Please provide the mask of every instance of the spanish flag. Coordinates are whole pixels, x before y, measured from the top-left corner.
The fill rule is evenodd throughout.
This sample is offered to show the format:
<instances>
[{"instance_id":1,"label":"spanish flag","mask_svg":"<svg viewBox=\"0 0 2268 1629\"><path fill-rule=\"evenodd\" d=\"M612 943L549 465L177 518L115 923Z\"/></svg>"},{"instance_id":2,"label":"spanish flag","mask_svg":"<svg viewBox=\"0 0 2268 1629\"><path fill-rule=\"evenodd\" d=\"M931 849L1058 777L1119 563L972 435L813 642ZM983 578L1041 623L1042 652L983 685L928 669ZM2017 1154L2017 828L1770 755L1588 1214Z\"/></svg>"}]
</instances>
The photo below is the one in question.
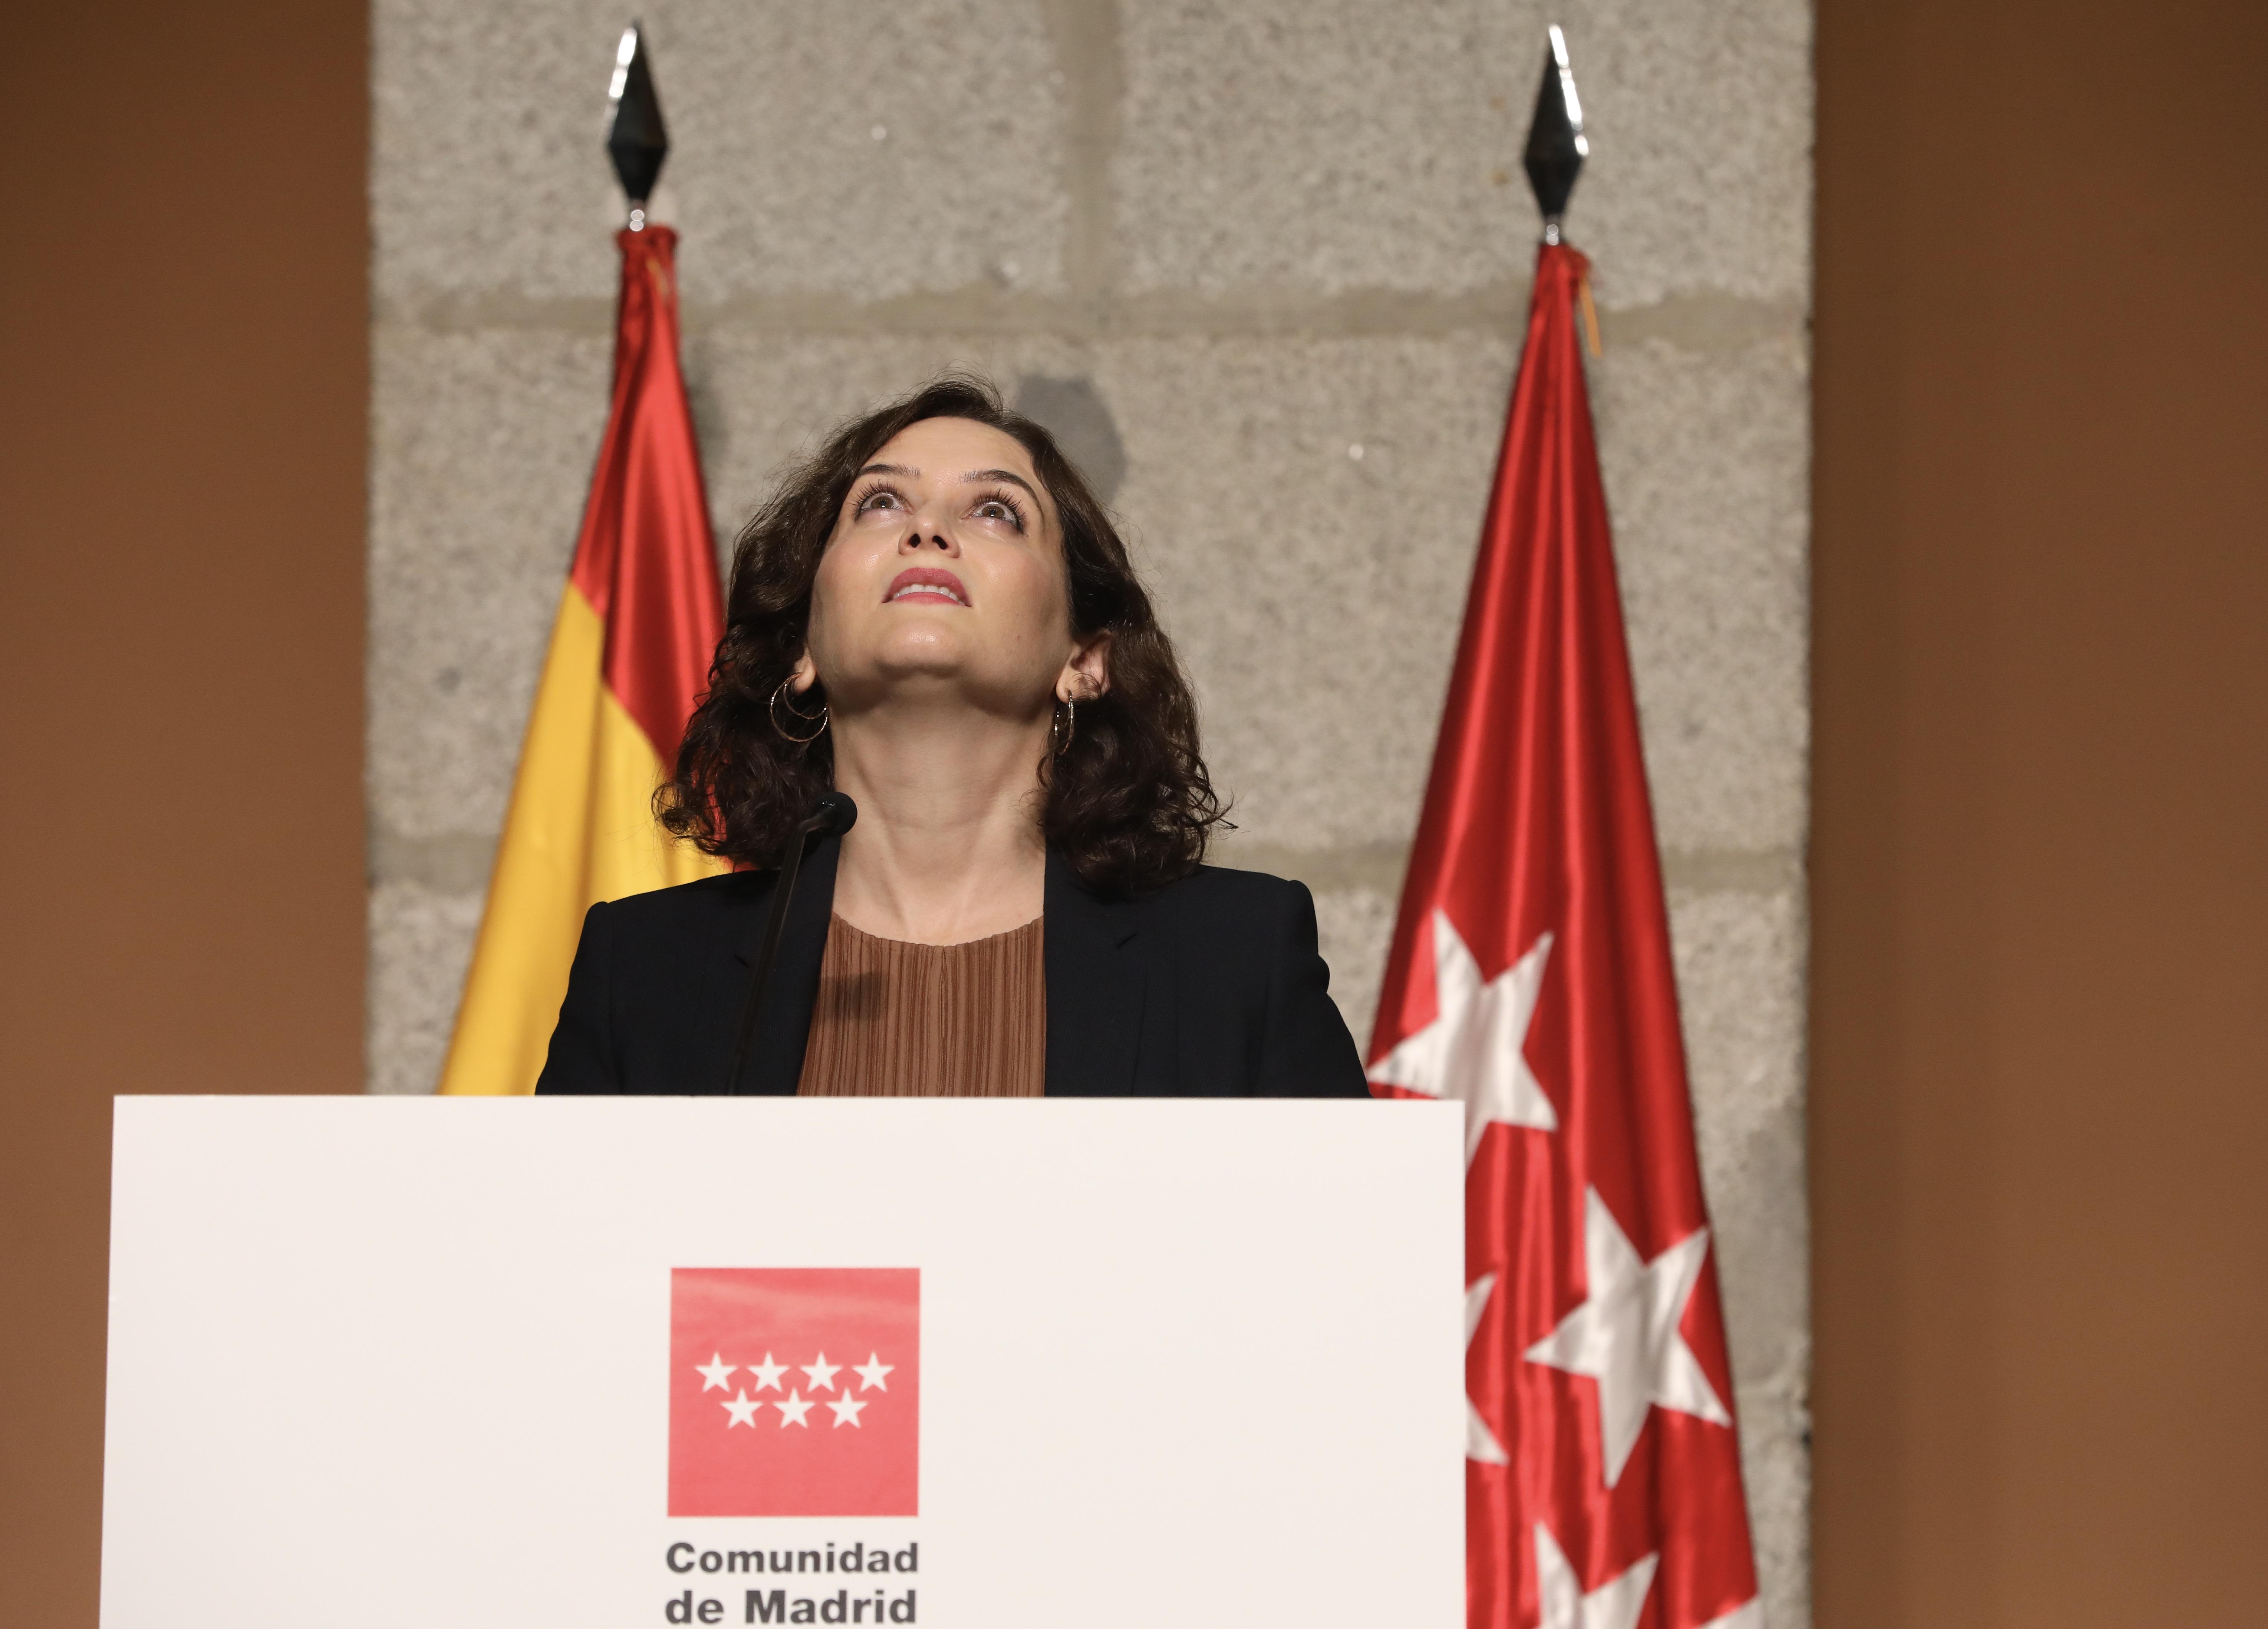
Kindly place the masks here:
<instances>
[{"instance_id":1,"label":"spanish flag","mask_svg":"<svg viewBox=\"0 0 2268 1629\"><path fill-rule=\"evenodd\" d=\"M723 618L715 551L680 358L674 231L652 224L618 234L622 260L612 406L581 529L526 731L517 778L440 1090L446 1094L532 1093L564 994L583 916L590 905L711 875L724 866L667 835L655 821L652 797L675 755L720 635Z\"/></svg>"}]
</instances>

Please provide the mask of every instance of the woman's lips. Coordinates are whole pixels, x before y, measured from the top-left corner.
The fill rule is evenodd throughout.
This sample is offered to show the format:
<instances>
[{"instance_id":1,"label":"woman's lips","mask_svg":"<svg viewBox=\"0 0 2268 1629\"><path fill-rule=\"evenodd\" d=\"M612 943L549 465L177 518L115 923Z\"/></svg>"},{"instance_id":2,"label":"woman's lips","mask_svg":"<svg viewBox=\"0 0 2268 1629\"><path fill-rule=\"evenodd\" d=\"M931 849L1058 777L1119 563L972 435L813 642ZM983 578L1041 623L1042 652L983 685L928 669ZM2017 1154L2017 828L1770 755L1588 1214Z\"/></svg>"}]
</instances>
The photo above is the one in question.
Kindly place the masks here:
<instances>
[{"instance_id":1,"label":"woman's lips","mask_svg":"<svg viewBox=\"0 0 2268 1629\"><path fill-rule=\"evenodd\" d=\"M961 579L953 572L937 568L912 568L902 571L891 581L884 598L887 604L909 598L922 598L967 606L969 603L968 592Z\"/></svg>"}]
</instances>

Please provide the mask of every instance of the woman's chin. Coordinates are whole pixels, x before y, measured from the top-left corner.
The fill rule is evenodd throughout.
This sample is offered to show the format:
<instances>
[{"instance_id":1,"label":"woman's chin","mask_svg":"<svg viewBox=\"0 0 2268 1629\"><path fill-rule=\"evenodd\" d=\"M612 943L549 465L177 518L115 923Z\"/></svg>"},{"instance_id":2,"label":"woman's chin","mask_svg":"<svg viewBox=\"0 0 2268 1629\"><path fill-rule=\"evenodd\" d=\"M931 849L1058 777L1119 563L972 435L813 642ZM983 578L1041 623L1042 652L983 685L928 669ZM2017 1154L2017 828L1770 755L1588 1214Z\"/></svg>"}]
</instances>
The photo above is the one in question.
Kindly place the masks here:
<instances>
[{"instance_id":1,"label":"woman's chin","mask_svg":"<svg viewBox=\"0 0 2268 1629\"><path fill-rule=\"evenodd\" d=\"M1047 686L1026 673L1003 674L960 662L926 657L877 664L854 679L829 684L829 693L845 715L901 710L918 713L933 724L965 712L972 721L1046 715Z\"/></svg>"},{"instance_id":2,"label":"woman's chin","mask_svg":"<svg viewBox=\"0 0 2268 1629\"><path fill-rule=\"evenodd\" d=\"M977 655L964 630L946 622L941 613L928 613L905 618L903 621L883 631L873 647L869 665L877 673L887 679L944 678L971 665Z\"/></svg>"},{"instance_id":3,"label":"woman's chin","mask_svg":"<svg viewBox=\"0 0 2268 1629\"><path fill-rule=\"evenodd\" d=\"M873 647L873 651L858 665L887 683L902 679L947 679L968 665L968 647L949 633L931 628L899 628Z\"/></svg>"}]
</instances>

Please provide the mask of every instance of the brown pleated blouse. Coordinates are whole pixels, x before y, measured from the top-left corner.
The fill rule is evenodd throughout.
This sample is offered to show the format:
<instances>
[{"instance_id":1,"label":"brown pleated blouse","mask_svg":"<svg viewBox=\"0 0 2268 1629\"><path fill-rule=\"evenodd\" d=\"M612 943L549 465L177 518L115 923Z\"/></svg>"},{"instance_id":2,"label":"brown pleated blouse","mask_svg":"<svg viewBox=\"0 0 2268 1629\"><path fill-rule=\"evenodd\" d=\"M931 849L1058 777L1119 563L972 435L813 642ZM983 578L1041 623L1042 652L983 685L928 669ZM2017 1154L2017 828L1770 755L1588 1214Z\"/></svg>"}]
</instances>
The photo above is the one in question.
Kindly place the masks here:
<instances>
[{"instance_id":1,"label":"brown pleated blouse","mask_svg":"<svg viewBox=\"0 0 2268 1629\"><path fill-rule=\"evenodd\" d=\"M802 1096L926 1096L1038 1097L1044 1090L1047 1024L1042 917L1007 933L955 945L934 946L885 939L863 933L837 915L830 920L799 1091Z\"/></svg>"}]
</instances>

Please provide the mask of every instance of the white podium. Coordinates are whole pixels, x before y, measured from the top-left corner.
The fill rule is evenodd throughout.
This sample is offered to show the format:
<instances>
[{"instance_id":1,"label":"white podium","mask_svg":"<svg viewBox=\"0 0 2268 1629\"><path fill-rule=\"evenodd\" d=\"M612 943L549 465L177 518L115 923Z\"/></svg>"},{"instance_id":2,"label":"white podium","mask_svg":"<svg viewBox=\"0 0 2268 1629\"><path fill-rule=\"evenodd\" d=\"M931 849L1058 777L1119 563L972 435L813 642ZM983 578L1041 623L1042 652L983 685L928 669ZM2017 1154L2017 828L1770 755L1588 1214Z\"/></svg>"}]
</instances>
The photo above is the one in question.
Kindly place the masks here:
<instances>
[{"instance_id":1,"label":"white podium","mask_svg":"<svg viewBox=\"0 0 2268 1629\"><path fill-rule=\"evenodd\" d=\"M102 1613L107 1629L917 1623L972 1629L1295 1625L1455 1629L1463 1623L1462 1135L1459 1105L1428 1103L124 1097L115 1121Z\"/></svg>"}]
</instances>

